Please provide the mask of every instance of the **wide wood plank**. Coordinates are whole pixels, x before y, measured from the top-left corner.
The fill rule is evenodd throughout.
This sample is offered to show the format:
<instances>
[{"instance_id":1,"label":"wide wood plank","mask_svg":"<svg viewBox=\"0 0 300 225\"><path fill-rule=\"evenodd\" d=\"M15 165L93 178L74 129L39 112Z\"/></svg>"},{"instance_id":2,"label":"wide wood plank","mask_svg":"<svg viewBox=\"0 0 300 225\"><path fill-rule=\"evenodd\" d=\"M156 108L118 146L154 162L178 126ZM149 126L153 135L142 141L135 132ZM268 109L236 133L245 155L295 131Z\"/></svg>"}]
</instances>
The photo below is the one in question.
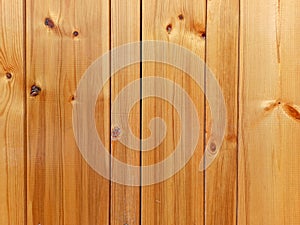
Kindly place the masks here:
<instances>
[{"instance_id":1,"label":"wide wood plank","mask_svg":"<svg viewBox=\"0 0 300 225\"><path fill-rule=\"evenodd\" d=\"M24 85L25 80L24 35L23 21L24 13L24 2L20 0L12 1L1 0L0 3L0 88L1 91L0 96L0 224L7 224L22 225L26 224L26 200L25 177L26 171L24 162L26 158L26 149L24 145L25 127L25 117Z\"/></svg>"},{"instance_id":2,"label":"wide wood plank","mask_svg":"<svg viewBox=\"0 0 300 225\"><path fill-rule=\"evenodd\" d=\"M91 169L81 155L75 142L72 121L72 106L77 103L75 92L79 81L90 64L96 59L109 50L109 1L104 0L87 2L82 0L60 1L28 0L26 4L27 34L27 90L28 150L28 225L80 225L85 224L102 225L109 224L109 182ZM99 131L99 135L108 150L110 146L110 89L109 83L99 96L95 111L95 115ZM33 85L37 86L42 90L38 93L30 93Z\"/></svg>"},{"instance_id":3,"label":"wide wood plank","mask_svg":"<svg viewBox=\"0 0 300 225\"><path fill-rule=\"evenodd\" d=\"M171 85L162 87L159 79L156 84L143 81L142 93L144 98L147 91L155 91L157 95L162 94L166 94L174 97L173 100L177 102L179 108L184 109L188 104L176 87L176 84L186 91L192 100L197 110L198 118L200 122L200 128L199 141L194 156L184 168L174 176L163 182L146 186L142 188L142 224L147 225L155 224L159 225L172 224L176 225L195 224L199 225L204 224L204 212L203 203L204 199L203 180L203 172L199 172L199 163L203 153L204 102L203 94L199 86L186 74L173 66L161 64L157 62L143 64L143 79L153 76L156 78L161 77L171 80ZM142 21L143 27L143 40L160 40L180 45L190 50L204 60L205 48L205 32L206 2L201 0L182 0L170 1L154 0L152 1L143 1ZM150 121L155 117L159 117L165 121L166 127L166 135L161 144L150 151L142 153L142 166L148 166L157 163L165 159L172 154L182 137L181 130L186 126L191 128L188 132L193 132L194 124L181 124L181 116L187 118L192 114L187 109L183 115L179 115L173 104L165 100L154 96L143 99L142 112L142 128L143 138L154 137L154 144L159 144L159 137L163 136L164 130L158 125L152 127L152 134L150 131ZM164 60L171 58L182 57L182 52L175 50L171 56L167 51L175 48L171 45L163 51L158 49L159 43L153 47L144 46L142 52L143 56L155 51L154 57L165 56ZM173 170L177 165L177 163L181 164L185 157L183 152L182 159L174 160L173 164L167 167L162 167L146 177L142 174L143 181L147 181ZM149 143L142 146L143 151L148 149L153 144ZM203 73L198 75L204 79L204 67Z\"/></svg>"},{"instance_id":4,"label":"wide wood plank","mask_svg":"<svg viewBox=\"0 0 300 225\"><path fill-rule=\"evenodd\" d=\"M237 129L238 107L237 99L238 87L239 27L239 0L217 0L215 1L208 1L207 24L207 31L206 38L207 42L206 49L207 78L206 87L207 92L215 92L211 83L213 81L210 75L211 73L218 81L224 97L227 111L227 121L224 140L216 158L210 166L205 172L205 212L207 225L232 225L236 224L237 166ZM207 101L206 134L207 141L211 136L211 126L215 119L211 117L211 108ZM211 100L210 104L221 104L216 100Z\"/></svg>"},{"instance_id":5,"label":"wide wood plank","mask_svg":"<svg viewBox=\"0 0 300 225\"><path fill-rule=\"evenodd\" d=\"M300 69L299 58L300 38L299 34L300 24L300 1L278 0L258 1L242 0L241 17L241 61L240 116L239 149L239 203L238 212L239 224L290 225L300 224L300 210L299 206L300 198L300 155L299 151L300 141L299 111L300 100L298 92L300 81L299 73Z\"/></svg>"},{"instance_id":6,"label":"wide wood plank","mask_svg":"<svg viewBox=\"0 0 300 225\"><path fill-rule=\"evenodd\" d=\"M125 122L129 126L136 138L140 139L140 105L138 101L130 112L124 112L128 105L133 103L132 94L133 90L138 93L140 92L139 84L135 89L125 93L124 100L119 104L114 102L119 95L121 90L135 80L139 82L140 76L140 63L134 65L125 67L114 75L111 81L111 103L117 109L111 115L112 119L111 126L112 132L116 129L120 129L124 144L119 141L117 137L112 137L111 148L112 156L124 163L131 165L140 166L140 150L139 146L136 150L129 148L130 144L129 133L125 133L124 128ZM138 42L140 39L140 0L134 0L128 1L120 0L113 0L111 3L111 45L112 49L122 45L128 44L132 42ZM112 182L111 187L111 225L117 225L122 224L136 225L140 224L140 186L128 186L121 183ZM125 62L128 58L133 57L129 54L120 53L115 58L112 54L111 61L111 67L113 68ZM130 180L132 175L125 169L120 176L122 180ZM111 168L112 178L119 172L115 168L115 163L112 162Z\"/></svg>"}]
</instances>

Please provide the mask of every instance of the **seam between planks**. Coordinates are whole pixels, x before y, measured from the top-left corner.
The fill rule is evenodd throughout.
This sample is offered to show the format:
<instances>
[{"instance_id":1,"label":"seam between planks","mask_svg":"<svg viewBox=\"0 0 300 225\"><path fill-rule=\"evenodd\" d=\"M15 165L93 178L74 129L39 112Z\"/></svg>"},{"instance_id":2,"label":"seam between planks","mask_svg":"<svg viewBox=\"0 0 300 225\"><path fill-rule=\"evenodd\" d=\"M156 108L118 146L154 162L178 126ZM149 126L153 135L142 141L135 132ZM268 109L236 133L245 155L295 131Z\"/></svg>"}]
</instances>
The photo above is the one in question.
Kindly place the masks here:
<instances>
[{"instance_id":1,"label":"seam between planks","mask_svg":"<svg viewBox=\"0 0 300 225\"><path fill-rule=\"evenodd\" d=\"M112 65L111 60L112 40L111 35L112 37L112 0L109 0L109 58L110 56L109 63L109 72L110 76L109 81L109 95L110 93L109 102L109 112L110 110L109 117L110 118L109 125L110 130L112 126L111 121L112 116L111 115L111 111L112 105L111 101L112 91L112 87L111 70L112 72L111 65ZM108 208L109 206L108 215L108 224L111 225L112 215L111 210L112 212L112 183L113 185L112 178L112 160L110 156L109 165L109 172L110 176L109 185L109 195ZM110 154L112 154L112 150L111 146L112 144L111 133L109 136L109 150Z\"/></svg>"},{"instance_id":2,"label":"seam between planks","mask_svg":"<svg viewBox=\"0 0 300 225\"><path fill-rule=\"evenodd\" d=\"M143 120L143 106L142 108L143 102L143 98L142 100L143 94L143 84L142 80L143 76L143 65L142 61L143 55L142 43L143 39L143 13L143 0L140 0L140 186L139 191L140 191L139 195L140 199L140 209L139 224L142 225L142 207L143 203L142 198L143 197L142 194L143 189L142 188L142 168L143 164L142 157L142 140L143 128L142 124Z\"/></svg>"},{"instance_id":3,"label":"seam between planks","mask_svg":"<svg viewBox=\"0 0 300 225\"><path fill-rule=\"evenodd\" d=\"M238 14L239 12L238 27L238 57L237 61L238 59L237 83L237 100L236 98L237 104L237 128L236 151L236 198L236 225L238 225L239 217L238 218L239 209L238 211L239 205L239 158L239 143L240 119L240 106L239 102L240 96L240 74L241 74L240 70L241 66L240 67L241 60L241 56L240 52L241 48L241 1L243 0L239 0L239 6Z\"/></svg>"},{"instance_id":4,"label":"seam between planks","mask_svg":"<svg viewBox=\"0 0 300 225\"><path fill-rule=\"evenodd\" d=\"M207 21L208 7L208 1L210 0L206 0L205 11L205 32L206 36L205 43L204 48L205 46L204 53L204 64L205 62L204 71L204 92L205 94L207 90L207 72L206 74L207 68L207 49L208 31L207 33L208 25ZM207 120L207 111L206 113L207 108L206 99L206 95L204 94L203 99L204 97L204 102L203 100L204 106L204 115L203 120L204 125L203 138L203 157L205 153L206 144L206 140ZM206 225L206 205L207 207L206 200L206 170L204 170L203 173L203 224ZM206 163L204 158L204 160L204 166Z\"/></svg>"},{"instance_id":5,"label":"seam between planks","mask_svg":"<svg viewBox=\"0 0 300 225\"><path fill-rule=\"evenodd\" d=\"M27 140L27 135L28 137L27 130L27 52L26 54L27 47L26 43L27 43L27 4L27 0L23 0L23 76L23 85L24 91L23 89L24 107L23 123L24 129L24 138L23 142L24 162L24 225L28 225L28 187L27 189L28 179L27 172L28 160L27 153L28 155Z\"/></svg>"}]
</instances>

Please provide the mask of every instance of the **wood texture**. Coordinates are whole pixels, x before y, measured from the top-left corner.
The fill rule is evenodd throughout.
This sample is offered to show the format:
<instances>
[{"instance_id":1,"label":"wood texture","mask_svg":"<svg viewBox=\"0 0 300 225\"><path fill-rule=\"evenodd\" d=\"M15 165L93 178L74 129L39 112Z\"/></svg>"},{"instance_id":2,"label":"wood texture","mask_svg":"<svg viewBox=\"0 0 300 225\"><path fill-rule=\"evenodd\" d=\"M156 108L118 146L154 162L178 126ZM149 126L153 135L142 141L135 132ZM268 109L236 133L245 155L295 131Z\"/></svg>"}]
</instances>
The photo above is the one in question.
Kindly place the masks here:
<instances>
[{"instance_id":1,"label":"wood texture","mask_svg":"<svg viewBox=\"0 0 300 225\"><path fill-rule=\"evenodd\" d=\"M224 141L217 157L211 166L205 172L205 212L206 218L205 220L207 225L236 225L236 219L237 183L237 130L238 108L237 96L238 92L238 73L239 41L239 0L217 0L215 1L208 1L207 11L206 56L206 61L208 68L218 81L224 96L227 109L227 123ZM210 137L212 118L211 120L210 108L207 102L206 125L206 140ZM210 76L207 76L206 85L206 90L214 92L210 84L211 80ZM216 101L211 101L211 104L220 104Z\"/></svg>"},{"instance_id":2,"label":"wood texture","mask_svg":"<svg viewBox=\"0 0 300 225\"><path fill-rule=\"evenodd\" d=\"M259 1L241 0L241 61L240 112L239 153L239 203L238 212L239 224L277 224L299 224L300 218L300 210L299 206L300 198L299 162L300 158L299 150L300 142L298 138L300 134L299 119L299 109L300 99L298 93L298 88L300 84L299 73L300 69L299 60L300 54L298 50L300 46L299 30L300 26L300 18L299 13L300 1L279 1L275 0Z\"/></svg>"},{"instance_id":3,"label":"wood texture","mask_svg":"<svg viewBox=\"0 0 300 225\"><path fill-rule=\"evenodd\" d=\"M80 154L75 142L72 124L72 105L76 103L75 91L79 80L89 65L97 58L109 50L109 1L90 1L89 4L82 0L66 1L60 1L28 0L26 5L27 35L27 87L28 153L28 225L62 225L89 224L102 225L109 224L109 182L93 171L87 164ZM105 145L109 150L110 142L110 109L109 84L99 96L96 112L96 118L101 137ZM41 93L34 97L29 95L32 84L41 87Z\"/></svg>"},{"instance_id":4,"label":"wood texture","mask_svg":"<svg viewBox=\"0 0 300 225\"><path fill-rule=\"evenodd\" d=\"M25 75L24 42L24 28L23 20L24 14L23 9L24 5L23 1L18 0L13 2L2 0L0 2L0 93L0 183L0 224L7 224L22 225L26 223L26 217L25 212L26 208L25 169L25 154L24 138L26 134L24 124L24 108L25 104L24 97L24 79Z\"/></svg>"},{"instance_id":5,"label":"wood texture","mask_svg":"<svg viewBox=\"0 0 300 225\"><path fill-rule=\"evenodd\" d=\"M111 43L112 49L132 42L136 42L140 40L140 1L138 0L125 1L121 0L113 0L111 3ZM140 224L140 187L131 187L116 183L111 183L111 216L110 220L112 225L126 224L135 225ZM126 93L126 101L122 102L117 109L116 115L112 113L112 119L111 130L123 124L113 124L113 121L121 121L128 124L137 138L140 138L140 105L138 102L128 115L123 112L127 105L132 103L131 91L130 93ZM112 105L122 89L131 82L140 79L140 64L131 65L126 67L113 76L111 83L111 93ZM140 166L140 154L139 149L133 150L116 140L112 140L111 146L111 152L114 157L130 165ZM129 55L124 54L117 57L118 58L111 57L111 67L121 63L120 58L124 62ZM130 178L130 174L125 170L122 175L124 180ZM114 169L116 167L112 162L111 169L112 176L116 173ZM135 91L139 92L139 86ZM128 138L124 142L129 143ZM127 121L128 116L131 118ZM122 135L125 135L124 130Z\"/></svg>"},{"instance_id":6,"label":"wood texture","mask_svg":"<svg viewBox=\"0 0 300 225\"><path fill-rule=\"evenodd\" d=\"M0 214L0 225L261 225L300 225L300 219L300 138L300 100L298 92L300 85L300 13L300 2L296 0L133 0L93 0L89 1L77 0L16 0L12 1L0 0ZM134 105L130 113L122 111L133 101L133 94L128 92L116 111L112 111L116 98L129 83L140 78L161 77L172 81L172 86L163 88L159 85L142 81L142 86L134 89L145 97L147 90L154 90L158 93L170 93L183 109L184 116L193 117L184 98L178 91L176 84L187 92L197 109L201 132L195 154L185 167L172 177L160 183L142 187L131 187L109 181L93 170L83 158L75 142L72 121L72 109L79 101L75 93L80 80L89 66L99 57L114 47L141 40L163 40L169 45L165 52L157 51L167 59L182 57L181 51L168 55L173 43L186 48L207 62L207 70L203 69L203 82L209 67L217 79L224 94L228 114L225 138L218 157L205 172L199 172L199 163L203 155L204 147L211 135L212 118L210 108L200 87L180 69L158 62L144 62L142 66L138 63L122 69L106 84L99 95L95 109L95 120L99 136L107 149L116 159L134 166L147 166L160 162L173 153L182 135L181 116L172 103L157 97L148 97ZM127 123L136 137L146 138L154 135L155 142L164 131L157 126L151 131L150 120L156 117L162 118L166 124L166 137L160 145L150 151L140 152L150 147L145 144L134 150L111 137L112 129L120 125L122 134L122 124L114 124L115 119L120 118ZM123 53L116 58L112 55L104 69L111 68L132 56ZM167 173L176 167L179 161L174 160L172 167L156 171L151 178ZM142 56L157 50L158 46L141 49ZM114 163L107 161L112 177L116 167ZM122 174L124 179L134 179L125 169ZM206 76L206 90L213 91L209 85L211 80ZM145 181L149 178L140 173L138 179ZM194 124L190 122L184 125L193 128ZM84 127L84 118L78 118ZM87 93L92 86L85 86ZM30 89L36 85L35 93Z\"/></svg>"},{"instance_id":7,"label":"wood texture","mask_svg":"<svg viewBox=\"0 0 300 225\"><path fill-rule=\"evenodd\" d=\"M204 223L203 193L203 173L199 172L199 163L202 156L203 148L203 129L202 129L195 155L184 169L171 178L161 183L142 188L142 224L147 225L158 224L172 224L176 225L193 224L198 224L200 225ZM205 33L206 1L189 1L179 0L177 1L143 1L143 16L142 20L143 32L143 40L161 40L177 44L189 49L194 53L204 59L205 47L205 40L202 35ZM180 137L180 118L174 107L169 103L158 98L148 98L143 100L142 113L142 126L143 138L150 136L149 127L150 120L155 117L160 117L166 122L167 128L167 134L161 145L160 145L152 151L142 154L142 166L156 163L164 159L174 151ZM174 67L165 65L158 63L147 63L143 65L143 78L150 76L158 76L166 78L179 85L186 90L197 108L200 122L203 126L204 116L204 97L199 87L181 71ZM143 90L146 88L157 90L157 94L163 90L157 86L149 87L148 83L143 82ZM143 48L143 54L147 54L147 51L154 51L150 49ZM174 90L166 89L171 92L174 96L179 95ZM165 170L158 171L152 176L157 176ZM156 135L163 132L156 127ZM183 108L185 104L184 100L179 100ZM143 149L149 149L144 144ZM176 57L179 53L169 57Z\"/></svg>"}]
</instances>

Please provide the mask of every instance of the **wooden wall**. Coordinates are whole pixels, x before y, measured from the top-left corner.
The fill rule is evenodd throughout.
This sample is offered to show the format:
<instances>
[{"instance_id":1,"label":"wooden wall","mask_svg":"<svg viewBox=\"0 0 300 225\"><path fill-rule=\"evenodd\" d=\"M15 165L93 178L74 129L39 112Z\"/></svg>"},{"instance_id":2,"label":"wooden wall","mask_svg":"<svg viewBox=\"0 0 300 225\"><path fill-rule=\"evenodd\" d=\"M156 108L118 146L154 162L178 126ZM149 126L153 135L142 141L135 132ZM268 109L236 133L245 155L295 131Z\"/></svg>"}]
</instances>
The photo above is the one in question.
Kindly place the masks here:
<instances>
[{"instance_id":1,"label":"wooden wall","mask_svg":"<svg viewBox=\"0 0 300 225\"><path fill-rule=\"evenodd\" d=\"M300 98L298 92L300 84L300 0L133 0L129 1L117 0L0 0L0 225L259 225L300 225ZM76 99L75 91L86 69L100 56L121 45L142 40L159 40L177 44L190 50L207 63L202 74L207 74L209 69L213 72L223 92L227 109L227 120L225 138L217 158L207 170L199 172L199 164L211 133L212 118L209 105L201 89L182 70L156 62L135 64L121 70L106 83L97 100L95 118L100 138L112 155L123 162L137 166L145 166L153 164L169 156L176 146L181 131L180 118L172 104L159 98L146 98L136 104L130 115L129 124L135 136L145 138L151 135L148 125L151 118L160 117L166 122L167 135L161 144L149 152L136 151L111 138L112 118L122 116L111 111L114 101L122 89L132 81L153 76L167 78L184 89L195 104L201 126L198 144L195 153L186 166L172 177L162 182L148 186L132 187L112 182L101 176L90 167L79 152L73 133L72 112ZM112 56L106 66L112 67L120 60ZM205 90L210 90L209 79L204 75ZM141 96L147 84L141 81ZM174 89L169 90L173 96L179 95ZM159 88L154 85L149 87L160 92ZM126 59L129 55L121 55L121 60ZM115 164L107 162L112 170ZM148 147L141 145L141 150Z\"/></svg>"}]
</instances>

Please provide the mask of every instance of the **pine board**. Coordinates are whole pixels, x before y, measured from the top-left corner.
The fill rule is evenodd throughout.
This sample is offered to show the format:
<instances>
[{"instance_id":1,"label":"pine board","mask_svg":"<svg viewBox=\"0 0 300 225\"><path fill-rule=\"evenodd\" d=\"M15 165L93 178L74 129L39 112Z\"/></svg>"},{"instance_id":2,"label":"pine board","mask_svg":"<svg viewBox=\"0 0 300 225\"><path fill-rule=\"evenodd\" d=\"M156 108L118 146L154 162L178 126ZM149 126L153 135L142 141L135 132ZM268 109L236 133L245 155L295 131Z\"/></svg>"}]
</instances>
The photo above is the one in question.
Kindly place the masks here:
<instances>
[{"instance_id":1,"label":"pine board","mask_svg":"<svg viewBox=\"0 0 300 225\"><path fill-rule=\"evenodd\" d=\"M300 169L299 165L300 155L298 150L300 142L298 137L300 132L299 123L299 101L298 88L300 84L299 73L299 54L300 40L299 35L300 19L299 15L300 3L296 1L277 1L273 0L263 1L255 1L241 0L241 38L240 67L241 81L239 102L240 106L239 139L239 170L238 180L239 196L238 207L238 224L263 224L267 225L292 224L299 224L300 219L299 196L299 173Z\"/></svg>"},{"instance_id":2,"label":"pine board","mask_svg":"<svg viewBox=\"0 0 300 225\"><path fill-rule=\"evenodd\" d=\"M206 90L214 93L215 91L211 84L212 80L209 75L211 72L217 80L222 91L225 101L227 113L227 118L225 133L225 138L216 158L211 165L205 172L205 220L207 225L236 225L237 177L237 130L238 108L238 84L239 36L239 0L217 0L215 1L208 1L207 10L207 33L206 37L207 41L206 50L207 75ZM207 101L206 110L206 145L211 135L211 126L214 121L211 114L211 108ZM220 105L218 101L211 101L210 104Z\"/></svg>"},{"instance_id":3,"label":"pine board","mask_svg":"<svg viewBox=\"0 0 300 225\"><path fill-rule=\"evenodd\" d=\"M121 91L132 82L140 79L140 66L139 63L131 66L126 66L120 71L113 75L111 82L111 105L115 107L117 111L111 111L112 122L111 123L111 129L120 128L125 144L121 143L117 138L111 141L111 152L113 157L129 165L140 166L140 148L134 149L129 148L130 140L124 136L130 135L124 131L124 123L127 123L136 137L140 139L140 105L138 101L130 112L124 112L128 105L133 103L132 92L126 92L124 101L119 104L115 102ZM118 49L120 46L140 41L140 0L127 1L119 0L113 0L111 3L111 45L112 49ZM135 225L140 224L140 187L137 186L133 187L112 181L111 186L111 216L110 220L112 225L126 224ZM120 52L115 58L112 54L111 61L111 67L113 68L125 61L130 56ZM121 176L124 179L130 179L129 171L123 170ZM115 165L112 161L111 169L112 176L119 171L115 169ZM134 91L140 92L139 84ZM123 124L118 124L119 120Z\"/></svg>"},{"instance_id":4,"label":"pine board","mask_svg":"<svg viewBox=\"0 0 300 225\"><path fill-rule=\"evenodd\" d=\"M26 135L25 126L25 100L24 96L25 74L25 63L24 26L23 22L24 12L23 13L24 2L18 0L13 2L2 0L0 2L0 88L1 92L0 97L0 185L0 224L6 224L23 225L26 221L26 190L25 186L26 174L25 162L26 158L25 135Z\"/></svg>"},{"instance_id":5,"label":"pine board","mask_svg":"<svg viewBox=\"0 0 300 225\"><path fill-rule=\"evenodd\" d=\"M109 1L93 1L88 4L84 1L79 0L71 1L53 1L35 0L26 2L27 36L26 50L27 68L27 112L28 127L27 131L28 155L27 165L28 169L27 177L28 203L28 225L63 225L89 224L102 225L109 224L109 182L91 169L82 157L75 142L72 121L72 105L77 104L75 92L80 79L90 64L100 56L109 50ZM106 147L110 150L110 91L109 83L99 96L96 110L96 119L102 140ZM33 84L42 88L38 96L30 96L30 91ZM78 32L77 37L74 31Z\"/></svg>"},{"instance_id":6,"label":"pine board","mask_svg":"<svg viewBox=\"0 0 300 225\"><path fill-rule=\"evenodd\" d=\"M175 90L175 84L180 85L188 93L197 109L199 122L202 126L199 142L194 156L184 168L174 176L163 182L143 187L142 190L142 224L147 225L158 224L156 225L171 224L177 225L192 224L204 224L204 205L203 172L199 172L199 163L203 153L204 101L203 93L200 88L196 86L195 82L185 76L183 72L169 65L148 62L143 64L142 77L146 78L150 76L161 77L168 79L172 82L172 87L163 90L159 85L149 84L143 81L142 91L144 94L146 88L155 90L158 93L168 92L176 98L183 108L186 103ZM205 41L203 34L205 33L206 1L189 1L179 0L177 1L143 1L142 25L143 29L142 40L159 40L177 44L190 50L204 60L205 52ZM149 124L150 120L155 117L160 117L166 122L166 136L162 143L158 147L151 151L142 153L142 165L145 166L157 163L170 155L178 143L180 136L181 123L180 116L172 105L164 100L156 97L143 99L142 106L142 138L150 137ZM152 176L157 176L166 172L176 166L177 160L174 164L167 168L155 171ZM162 135L162 130L158 127L153 127L156 137L155 141L158 141L157 135ZM142 54L149 54L153 49L143 48ZM165 57L175 57L181 52L175 52L174 55L168 55ZM142 150L150 148L146 144L142 146ZM184 116L190 116L187 110ZM159 52L163 54L166 52Z\"/></svg>"}]
</instances>

